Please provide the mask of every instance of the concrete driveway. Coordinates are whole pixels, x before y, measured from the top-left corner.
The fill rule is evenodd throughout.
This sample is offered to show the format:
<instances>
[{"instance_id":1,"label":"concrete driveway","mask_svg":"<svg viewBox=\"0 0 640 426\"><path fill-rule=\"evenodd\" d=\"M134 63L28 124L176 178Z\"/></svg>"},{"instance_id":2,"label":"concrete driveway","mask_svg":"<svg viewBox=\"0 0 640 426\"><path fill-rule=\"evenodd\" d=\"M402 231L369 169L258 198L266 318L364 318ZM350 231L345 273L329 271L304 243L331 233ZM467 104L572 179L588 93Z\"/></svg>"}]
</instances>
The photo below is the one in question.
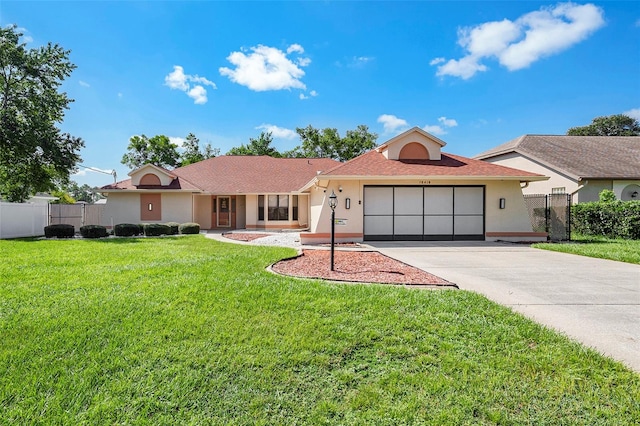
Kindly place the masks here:
<instances>
[{"instance_id":1,"label":"concrete driveway","mask_svg":"<svg viewBox=\"0 0 640 426\"><path fill-rule=\"evenodd\" d=\"M473 242L377 242L368 244L386 255L427 271L456 284L462 289L478 292L496 302L509 307L540 323L562 332L576 340L624 363L640 373L640 266L536 249L521 245L505 243Z\"/></svg>"}]
</instances>

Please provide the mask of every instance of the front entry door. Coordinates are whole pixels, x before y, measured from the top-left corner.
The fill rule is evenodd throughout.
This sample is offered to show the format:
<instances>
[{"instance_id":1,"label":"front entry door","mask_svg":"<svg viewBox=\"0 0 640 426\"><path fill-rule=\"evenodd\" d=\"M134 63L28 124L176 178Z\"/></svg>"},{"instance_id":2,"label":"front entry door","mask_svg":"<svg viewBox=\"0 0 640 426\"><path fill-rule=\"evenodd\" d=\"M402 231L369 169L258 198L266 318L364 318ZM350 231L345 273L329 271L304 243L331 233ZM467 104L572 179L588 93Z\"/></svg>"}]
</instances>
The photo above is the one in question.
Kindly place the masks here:
<instances>
[{"instance_id":1,"label":"front entry door","mask_svg":"<svg viewBox=\"0 0 640 426\"><path fill-rule=\"evenodd\" d=\"M231 227L230 202L230 197L226 197L217 197L217 227Z\"/></svg>"}]
</instances>

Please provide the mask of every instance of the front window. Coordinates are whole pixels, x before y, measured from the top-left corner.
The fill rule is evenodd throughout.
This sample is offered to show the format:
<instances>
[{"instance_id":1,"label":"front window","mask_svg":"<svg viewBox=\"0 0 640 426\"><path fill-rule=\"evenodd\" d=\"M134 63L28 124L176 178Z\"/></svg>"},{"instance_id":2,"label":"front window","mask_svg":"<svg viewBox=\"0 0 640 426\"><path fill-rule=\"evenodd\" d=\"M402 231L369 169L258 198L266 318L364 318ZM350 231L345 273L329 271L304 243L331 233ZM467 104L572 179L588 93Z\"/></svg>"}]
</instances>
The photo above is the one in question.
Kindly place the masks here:
<instances>
[{"instance_id":1,"label":"front window","mask_svg":"<svg viewBox=\"0 0 640 426\"><path fill-rule=\"evenodd\" d=\"M258 220L260 221L264 221L264 195L258 195Z\"/></svg>"},{"instance_id":2,"label":"front window","mask_svg":"<svg viewBox=\"0 0 640 426\"><path fill-rule=\"evenodd\" d=\"M566 188L564 187L555 187L553 188L552 189L552 194L562 194L566 193Z\"/></svg>"},{"instance_id":3,"label":"front window","mask_svg":"<svg viewBox=\"0 0 640 426\"><path fill-rule=\"evenodd\" d=\"M273 221L282 220L288 220L289 216L288 214L289 208L289 195L268 195L268 219Z\"/></svg>"}]
</instances>

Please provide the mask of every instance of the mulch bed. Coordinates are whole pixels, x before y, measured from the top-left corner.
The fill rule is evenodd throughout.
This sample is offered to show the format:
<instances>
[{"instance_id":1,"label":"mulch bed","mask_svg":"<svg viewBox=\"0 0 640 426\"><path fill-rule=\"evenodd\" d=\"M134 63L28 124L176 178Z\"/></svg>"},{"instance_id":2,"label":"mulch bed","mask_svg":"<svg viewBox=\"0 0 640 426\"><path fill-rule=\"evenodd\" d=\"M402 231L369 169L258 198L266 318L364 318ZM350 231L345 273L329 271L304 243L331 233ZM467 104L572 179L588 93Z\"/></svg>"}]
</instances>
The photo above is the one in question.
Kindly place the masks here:
<instances>
[{"instance_id":1,"label":"mulch bed","mask_svg":"<svg viewBox=\"0 0 640 426\"><path fill-rule=\"evenodd\" d=\"M377 252L355 251L335 251L334 258L334 271L330 271L330 250L303 250L303 254L295 258L281 261L272 266L273 271L285 275L307 278L316 278L339 281L398 284L405 285L424 285L457 287L456 285L436 276L383 255Z\"/></svg>"}]
</instances>

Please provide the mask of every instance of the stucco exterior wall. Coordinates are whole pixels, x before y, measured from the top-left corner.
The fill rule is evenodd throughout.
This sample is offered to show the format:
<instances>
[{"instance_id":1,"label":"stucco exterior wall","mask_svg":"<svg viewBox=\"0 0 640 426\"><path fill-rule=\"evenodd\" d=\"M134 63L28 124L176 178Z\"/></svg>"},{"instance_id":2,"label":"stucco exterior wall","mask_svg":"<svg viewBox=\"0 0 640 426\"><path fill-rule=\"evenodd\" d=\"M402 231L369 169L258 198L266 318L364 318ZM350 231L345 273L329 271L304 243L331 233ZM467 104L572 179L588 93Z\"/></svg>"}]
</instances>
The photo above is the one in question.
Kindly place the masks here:
<instances>
[{"instance_id":1,"label":"stucco exterior wall","mask_svg":"<svg viewBox=\"0 0 640 426\"><path fill-rule=\"evenodd\" d=\"M577 180L556 171L540 163L515 153L509 153L500 156L484 160L491 163L544 175L550 177L548 181L531 182L527 188L522 189L523 194L551 194L554 188L565 188L567 193L572 193L578 189L578 184Z\"/></svg>"},{"instance_id":2,"label":"stucco exterior wall","mask_svg":"<svg viewBox=\"0 0 640 426\"><path fill-rule=\"evenodd\" d=\"M419 143L425 147L429 154L429 158L432 160L441 160L441 145L435 141L431 140L424 136L416 133L411 133L401 138L389 145L387 149L383 153L384 156L389 159L398 159L400 152L404 146L410 143L415 142Z\"/></svg>"},{"instance_id":3,"label":"stucco exterior wall","mask_svg":"<svg viewBox=\"0 0 640 426\"><path fill-rule=\"evenodd\" d=\"M111 227L121 223L140 223L140 198L138 193L109 193L102 218L103 222L102 225Z\"/></svg>"},{"instance_id":4,"label":"stucco exterior wall","mask_svg":"<svg viewBox=\"0 0 640 426\"><path fill-rule=\"evenodd\" d=\"M613 190L613 180L588 180L582 189L581 188L577 195L577 201L575 198L573 201L578 203L598 201L600 192L605 189Z\"/></svg>"},{"instance_id":5,"label":"stucco exterior wall","mask_svg":"<svg viewBox=\"0 0 640 426\"><path fill-rule=\"evenodd\" d=\"M458 186L463 185L482 185L482 182L474 181L442 180L438 181L400 180L364 180L360 181L330 181L326 188L310 188L310 201L311 221L309 231L318 242L325 239L330 234L331 222L331 210L328 206L329 197L333 189L338 198L338 204L335 210L335 219L345 219L346 225L339 225L335 227L336 241L362 241L363 237L364 203L363 197L364 185L415 185L419 186L440 185ZM486 181L485 186L485 232L488 240L546 239L541 235L532 235L532 229L519 181ZM505 198L505 209L499 209L499 198ZM345 204L346 198L350 198L350 209L346 209ZM342 186L342 193L338 190Z\"/></svg>"},{"instance_id":6,"label":"stucco exterior wall","mask_svg":"<svg viewBox=\"0 0 640 426\"><path fill-rule=\"evenodd\" d=\"M212 202L212 197L209 195L195 195L194 198L194 221L199 224L201 229L211 229L212 225L212 213L213 209Z\"/></svg>"},{"instance_id":7,"label":"stucco exterior wall","mask_svg":"<svg viewBox=\"0 0 640 426\"><path fill-rule=\"evenodd\" d=\"M140 203L140 193L135 192L131 193L110 193L108 197L103 216L103 225L110 226L122 223L140 223L151 222L141 220ZM184 223L193 221L192 212L192 197L191 193L162 193L161 204L161 219L153 222L173 222Z\"/></svg>"}]
</instances>

